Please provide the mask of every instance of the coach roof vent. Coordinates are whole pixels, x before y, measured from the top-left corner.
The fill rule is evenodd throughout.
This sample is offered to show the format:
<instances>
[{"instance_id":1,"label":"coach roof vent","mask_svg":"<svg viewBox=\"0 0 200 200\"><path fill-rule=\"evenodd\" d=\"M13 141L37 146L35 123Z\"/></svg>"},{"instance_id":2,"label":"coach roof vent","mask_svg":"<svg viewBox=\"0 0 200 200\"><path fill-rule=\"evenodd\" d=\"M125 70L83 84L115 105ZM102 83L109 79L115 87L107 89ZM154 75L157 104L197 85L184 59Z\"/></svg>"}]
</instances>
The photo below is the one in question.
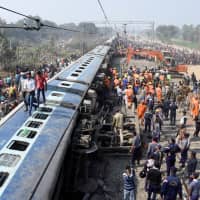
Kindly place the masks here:
<instances>
[{"instance_id":1,"label":"coach roof vent","mask_svg":"<svg viewBox=\"0 0 200 200\"><path fill-rule=\"evenodd\" d=\"M8 167L12 167L16 166L16 165L20 159L20 156L18 155L10 154L6 153L2 153L1 155L0 153L0 166Z\"/></svg>"},{"instance_id":2,"label":"coach roof vent","mask_svg":"<svg viewBox=\"0 0 200 200\"><path fill-rule=\"evenodd\" d=\"M49 107L40 107L39 106L38 111L45 112L49 113L53 111L53 109Z\"/></svg>"},{"instance_id":3,"label":"coach roof vent","mask_svg":"<svg viewBox=\"0 0 200 200\"><path fill-rule=\"evenodd\" d=\"M75 72L81 73L83 71L81 70L75 70Z\"/></svg>"},{"instance_id":4,"label":"coach roof vent","mask_svg":"<svg viewBox=\"0 0 200 200\"><path fill-rule=\"evenodd\" d=\"M3 185L9 175L9 173L7 172L0 172L0 187Z\"/></svg>"},{"instance_id":5,"label":"coach roof vent","mask_svg":"<svg viewBox=\"0 0 200 200\"><path fill-rule=\"evenodd\" d=\"M49 114L40 113L36 112L38 113L34 113L32 117L33 118L43 120L47 119L48 115Z\"/></svg>"},{"instance_id":6,"label":"coach roof vent","mask_svg":"<svg viewBox=\"0 0 200 200\"><path fill-rule=\"evenodd\" d=\"M36 131L31 130L24 128L26 129L20 129L17 134L17 136L21 137L30 138L32 138L30 139L34 138L37 133Z\"/></svg>"},{"instance_id":7,"label":"coach roof vent","mask_svg":"<svg viewBox=\"0 0 200 200\"><path fill-rule=\"evenodd\" d=\"M29 144L29 143L22 141L12 140L8 146L7 148L14 150L23 151L25 151L27 148Z\"/></svg>"},{"instance_id":8,"label":"coach roof vent","mask_svg":"<svg viewBox=\"0 0 200 200\"><path fill-rule=\"evenodd\" d=\"M71 83L64 81L60 83L59 86L69 88L71 85Z\"/></svg>"},{"instance_id":9,"label":"coach roof vent","mask_svg":"<svg viewBox=\"0 0 200 200\"><path fill-rule=\"evenodd\" d=\"M80 75L77 73L72 73L71 76L78 77Z\"/></svg>"},{"instance_id":10,"label":"coach roof vent","mask_svg":"<svg viewBox=\"0 0 200 200\"><path fill-rule=\"evenodd\" d=\"M38 128L44 123L37 121L29 121L24 125L31 128Z\"/></svg>"}]
</instances>

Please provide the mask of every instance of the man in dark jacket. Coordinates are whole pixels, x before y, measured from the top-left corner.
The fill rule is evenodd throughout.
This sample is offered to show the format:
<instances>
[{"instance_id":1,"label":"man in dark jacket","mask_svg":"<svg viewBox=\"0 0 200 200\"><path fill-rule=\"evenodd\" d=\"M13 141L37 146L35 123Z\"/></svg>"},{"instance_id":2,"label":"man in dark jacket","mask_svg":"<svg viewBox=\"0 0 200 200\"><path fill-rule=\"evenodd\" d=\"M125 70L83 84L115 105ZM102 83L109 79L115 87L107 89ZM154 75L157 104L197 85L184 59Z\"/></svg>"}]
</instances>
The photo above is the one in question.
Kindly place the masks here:
<instances>
[{"instance_id":1,"label":"man in dark jacket","mask_svg":"<svg viewBox=\"0 0 200 200\"><path fill-rule=\"evenodd\" d=\"M197 117L195 117L195 129L194 136L197 137L198 137L198 136L200 129L200 111Z\"/></svg>"},{"instance_id":2,"label":"man in dark jacket","mask_svg":"<svg viewBox=\"0 0 200 200\"><path fill-rule=\"evenodd\" d=\"M175 99L170 105L170 123L171 125L175 125L176 123L176 111L178 108L177 103L176 105Z\"/></svg>"},{"instance_id":3,"label":"man in dark jacket","mask_svg":"<svg viewBox=\"0 0 200 200\"><path fill-rule=\"evenodd\" d=\"M147 184L148 196L148 200L156 200L156 196L159 192L160 194L161 184L161 179L162 181L161 173L159 169L159 164L157 163L155 163L153 168L150 169L147 175Z\"/></svg>"},{"instance_id":4,"label":"man in dark jacket","mask_svg":"<svg viewBox=\"0 0 200 200\"><path fill-rule=\"evenodd\" d=\"M171 175L166 178L163 183L161 189L161 195L163 198L163 200L176 200L177 194L179 194L180 198L180 200L182 200L182 187L180 179L176 176L176 172L177 170L174 166L171 170Z\"/></svg>"}]
</instances>

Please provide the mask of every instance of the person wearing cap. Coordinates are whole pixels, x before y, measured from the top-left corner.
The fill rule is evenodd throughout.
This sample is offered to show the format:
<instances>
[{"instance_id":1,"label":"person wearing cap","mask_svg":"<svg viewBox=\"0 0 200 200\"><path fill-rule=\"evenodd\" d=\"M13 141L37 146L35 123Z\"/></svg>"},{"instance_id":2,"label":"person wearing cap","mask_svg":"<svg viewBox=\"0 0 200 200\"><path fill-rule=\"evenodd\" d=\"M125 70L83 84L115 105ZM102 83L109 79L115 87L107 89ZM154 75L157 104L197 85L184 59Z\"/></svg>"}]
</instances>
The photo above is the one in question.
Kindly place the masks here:
<instances>
[{"instance_id":1,"label":"person wearing cap","mask_svg":"<svg viewBox=\"0 0 200 200\"><path fill-rule=\"evenodd\" d=\"M26 85L24 85L26 92L27 99L27 103L29 106L29 115L31 115L33 104L33 99L35 95L35 80L31 77L31 73L30 71L27 75L27 79L26 79L24 84Z\"/></svg>"},{"instance_id":2,"label":"person wearing cap","mask_svg":"<svg viewBox=\"0 0 200 200\"><path fill-rule=\"evenodd\" d=\"M200 180L198 180L199 174L200 173L195 172L194 174L193 172L192 179L193 179L191 183L189 185L189 189L188 193L189 193L188 195L190 200L198 200L200 196Z\"/></svg>"},{"instance_id":3,"label":"person wearing cap","mask_svg":"<svg viewBox=\"0 0 200 200\"><path fill-rule=\"evenodd\" d=\"M181 200L183 199L182 196L183 198L182 191L182 185L180 180L176 175L176 171L178 170L174 167L171 168L170 176L167 176L165 180L163 182L161 189L161 196L163 199L164 200L176 200L177 195L178 193Z\"/></svg>"}]
</instances>

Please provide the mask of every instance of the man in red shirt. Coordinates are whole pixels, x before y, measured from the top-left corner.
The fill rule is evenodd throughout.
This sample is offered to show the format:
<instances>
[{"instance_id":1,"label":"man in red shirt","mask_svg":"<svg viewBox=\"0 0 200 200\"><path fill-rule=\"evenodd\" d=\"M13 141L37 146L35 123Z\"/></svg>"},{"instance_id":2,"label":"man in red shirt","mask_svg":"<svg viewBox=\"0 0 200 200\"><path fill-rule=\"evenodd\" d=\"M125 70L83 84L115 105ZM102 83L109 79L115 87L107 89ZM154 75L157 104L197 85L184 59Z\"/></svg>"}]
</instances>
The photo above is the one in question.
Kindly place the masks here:
<instances>
[{"instance_id":1,"label":"man in red shirt","mask_svg":"<svg viewBox=\"0 0 200 200\"><path fill-rule=\"evenodd\" d=\"M37 98L38 106L39 108L40 98L40 92L42 92L43 100L44 105L46 101L45 95L45 91L46 85L47 83L45 78L41 72L42 71L38 71L36 76L35 78L36 84L37 94Z\"/></svg>"}]
</instances>

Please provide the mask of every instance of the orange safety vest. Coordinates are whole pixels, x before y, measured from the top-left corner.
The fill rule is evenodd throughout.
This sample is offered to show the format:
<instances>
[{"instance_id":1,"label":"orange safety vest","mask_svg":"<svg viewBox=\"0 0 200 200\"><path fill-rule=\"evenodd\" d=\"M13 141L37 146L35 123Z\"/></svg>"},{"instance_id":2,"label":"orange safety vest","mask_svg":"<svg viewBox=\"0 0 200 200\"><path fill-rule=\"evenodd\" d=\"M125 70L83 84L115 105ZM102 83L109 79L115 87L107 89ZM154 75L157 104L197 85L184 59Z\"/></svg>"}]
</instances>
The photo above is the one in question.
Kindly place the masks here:
<instances>
[{"instance_id":1,"label":"orange safety vest","mask_svg":"<svg viewBox=\"0 0 200 200\"><path fill-rule=\"evenodd\" d=\"M199 101L195 99L193 103L192 115L194 119L197 115L198 117L199 109Z\"/></svg>"},{"instance_id":2,"label":"orange safety vest","mask_svg":"<svg viewBox=\"0 0 200 200\"><path fill-rule=\"evenodd\" d=\"M144 117L144 113L146 112L147 106L145 104L141 103L138 105L137 113L138 115L139 120L140 119Z\"/></svg>"}]
</instances>

